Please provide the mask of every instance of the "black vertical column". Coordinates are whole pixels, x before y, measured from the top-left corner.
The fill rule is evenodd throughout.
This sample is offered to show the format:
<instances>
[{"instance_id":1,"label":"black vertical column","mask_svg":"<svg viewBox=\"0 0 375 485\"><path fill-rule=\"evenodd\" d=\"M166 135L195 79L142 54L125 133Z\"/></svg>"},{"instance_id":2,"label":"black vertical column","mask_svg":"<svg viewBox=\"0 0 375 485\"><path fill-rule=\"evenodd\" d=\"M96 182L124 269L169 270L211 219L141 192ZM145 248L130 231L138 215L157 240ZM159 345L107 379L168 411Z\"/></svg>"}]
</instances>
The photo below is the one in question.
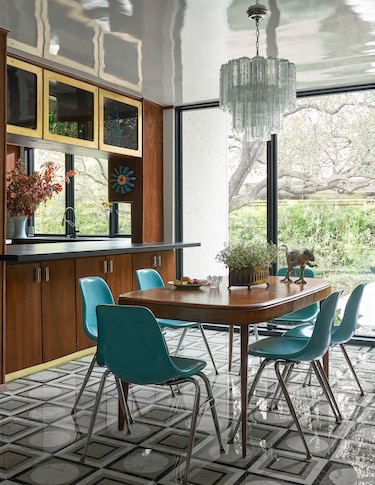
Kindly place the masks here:
<instances>
[{"instance_id":1,"label":"black vertical column","mask_svg":"<svg viewBox=\"0 0 375 485\"><path fill-rule=\"evenodd\" d=\"M176 108L175 115L175 242L183 242L183 161L182 138L182 120L183 112ZM176 250L176 274L177 278L181 278L183 271L183 250Z\"/></svg>"},{"instance_id":2,"label":"black vertical column","mask_svg":"<svg viewBox=\"0 0 375 485\"><path fill-rule=\"evenodd\" d=\"M277 135L271 135L271 140L267 142L267 240L272 243L277 244L278 228L278 215L277 211L278 207L277 171ZM273 264L271 268L271 274L275 275L277 270L277 264Z\"/></svg>"}]
</instances>

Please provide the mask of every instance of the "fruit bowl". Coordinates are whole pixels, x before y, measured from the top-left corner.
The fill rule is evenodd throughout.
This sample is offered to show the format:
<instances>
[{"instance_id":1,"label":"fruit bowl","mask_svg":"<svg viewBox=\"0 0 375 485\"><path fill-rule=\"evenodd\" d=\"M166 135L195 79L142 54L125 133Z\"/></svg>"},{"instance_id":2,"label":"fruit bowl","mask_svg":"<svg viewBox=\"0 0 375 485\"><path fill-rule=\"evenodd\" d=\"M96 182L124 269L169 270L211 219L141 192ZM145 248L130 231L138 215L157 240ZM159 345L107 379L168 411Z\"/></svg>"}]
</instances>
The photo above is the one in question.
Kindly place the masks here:
<instances>
[{"instance_id":1,"label":"fruit bowl","mask_svg":"<svg viewBox=\"0 0 375 485\"><path fill-rule=\"evenodd\" d=\"M169 281L168 284L175 287L176 289L181 290L198 289L202 286L207 283L205 280L195 279L187 277L183 277L179 280Z\"/></svg>"}]
</instances>

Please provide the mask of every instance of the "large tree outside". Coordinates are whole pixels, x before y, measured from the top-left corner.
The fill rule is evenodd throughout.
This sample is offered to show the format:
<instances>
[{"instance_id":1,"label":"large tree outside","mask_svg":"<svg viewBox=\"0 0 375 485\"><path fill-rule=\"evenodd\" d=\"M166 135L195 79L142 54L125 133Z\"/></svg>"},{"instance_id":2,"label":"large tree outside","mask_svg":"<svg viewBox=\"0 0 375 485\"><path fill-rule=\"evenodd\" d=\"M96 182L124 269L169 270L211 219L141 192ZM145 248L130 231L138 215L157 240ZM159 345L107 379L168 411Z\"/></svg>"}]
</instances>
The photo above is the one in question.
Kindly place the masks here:
<instances>
[{"instance_id":1,"label":"large tree outside","mask_svg":"<svg viewBox=\"0 0 375 485\"><path fill-rule=\"evenodd\" d=\"M371 90L362 92L304 98L300 98L294 111L286 114L283 131L278 135L278 151L279 245L285 244L290 248L308 247L314 251L317 261L316 276L330 278L335 288L344 288L347 294L358 282L368 282L375 289L375 138L375 95ZM266 204L265 143L259 142L248 143L231 133L229 137L229 239L233 241L260 233L266 236ZM375 311L374 307L365 308L359 332L375 335L375 322L371 322L370 313ZM284 255L280 251L280 264L285 265Z\"/></svg>"}]
</instances>

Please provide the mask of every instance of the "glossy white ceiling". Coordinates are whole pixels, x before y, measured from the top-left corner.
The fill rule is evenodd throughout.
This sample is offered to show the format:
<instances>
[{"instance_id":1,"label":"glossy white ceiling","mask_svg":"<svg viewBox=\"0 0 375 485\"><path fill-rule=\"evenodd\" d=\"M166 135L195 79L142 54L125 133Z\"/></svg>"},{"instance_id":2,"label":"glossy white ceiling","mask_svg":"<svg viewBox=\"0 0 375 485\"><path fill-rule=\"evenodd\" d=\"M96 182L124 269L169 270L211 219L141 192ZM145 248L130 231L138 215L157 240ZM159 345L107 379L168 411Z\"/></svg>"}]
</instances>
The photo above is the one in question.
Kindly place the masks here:
<instances>
[{"instance_id":1,"label":"glossy white ceiling","mask_svg":"<svg viewBox=\"0 0 375 485\"><path fill-rule=\"evenodd\" d=\"M164 105L178 105L218 99L219 67L228 60L245 55L251 57L255 54L255 39L253 22L247 19L246 11L252 0L0 0L0 25L9 30L9 50L42 62L92 79ZM262 0L271 9L271 15L261 23L260 54L284 57L297 64L297 82L299 90L373 83L375 76L375 0Z\"/></svg>"}]
</instances>

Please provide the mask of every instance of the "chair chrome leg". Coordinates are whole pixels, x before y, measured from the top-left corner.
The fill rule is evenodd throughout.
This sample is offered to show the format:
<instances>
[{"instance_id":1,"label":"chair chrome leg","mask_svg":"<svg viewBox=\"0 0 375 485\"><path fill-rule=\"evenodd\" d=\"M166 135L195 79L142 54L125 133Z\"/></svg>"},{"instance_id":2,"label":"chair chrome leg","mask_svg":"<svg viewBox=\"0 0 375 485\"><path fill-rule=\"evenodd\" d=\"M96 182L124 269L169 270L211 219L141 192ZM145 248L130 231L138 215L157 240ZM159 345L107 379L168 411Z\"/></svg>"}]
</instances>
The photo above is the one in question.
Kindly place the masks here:
<instances>
[{"instance_id":1,"label":"chair chrome leg","mask_svg":"<svg viewBox=\"0 0 375 485\"><path fill-rule=\"evenodd\" d=\"M340 344L340 347L342 351L348 365L356 382L358 387L360 391L361 396L364 396L364 392L362 387L360 383L357 375L352 364L348 354L345 348L344 344Z\"/></svg>"},{"instance_id":2,"label":"chair chrome leg","mask_svg":"<svg viewBox=\"0 0 375 485\"><path fill-rule=\"evenodd\" d=\"M344 420L343 419L339 408L332 390L324 370L322 365L320 361L319 360L315 361L315 362L322 378L325 386L331 398L332 403L335 407L340 421Z\"/></svg>"},{"instance_id":3,"label":"chair chrome leg","mask_svg":"<svg viewBox=\"0 0 375 485\"><path fill-rule=\"evenodd\" d=\"M250 402L255 390L256 386L263 371L265 367L269 361L265 358L262 363L261 363L256 375L255 376L249 391L248 396L247 406L249 407ZM229 444L233 443L235 435L236 435L240 426L241 422L241 415L240 415L237 420L235 427L232 432L230 432L227 443Z\"/></svg>"},{"instance_id":4,"label":"chair chrome leg","mask_svg":"<svg viewBox=\"0 0 375 485\"><path fill-rule=\"evenodd\" d=\"M206 375L204 373L200 372L198 375L201 377L205 384L207 392L208 399L210 406L212 416L219 444L220 450L221 453L225 452L223 445L217 413L216 408L215 402L210 382Z\"/></svg>"},{"instance_id":5,"label":"chair chrome leg","mask_svg":"<svg viewBox=\"0 0 375 485\"><path fill-rule=\"evenodd\" d=\"M211 360L217 376L219 374L213 357L208 341L205 334L204 329L202 324L199 324L198 326L200 330L205 344Z\"/></svg>"},{"instance_id":6,"label":"chair chrome leg","mask_svg":"<svg viewBox=\"0 0 375 485\"><path fill-rule=\"evenodd\" d=\"M187 328L184 328L184 329L181 336L179 341L174 355L177 356L179 352L184 339L187 332Z\"/></svg>"},{"instance_id":7,"label":"chair chrome leg","mask_svg":"<svg viewBox=\"0 0 375 485\"><path fill-rule=\"evenodd\" d=\"M311 365L313 364L310 364L309 368L305 376L304 380L302 384L302 387L305 387L307 385L311 386L312 370Z\"/></svg>"},{"instance_id":8,"label":"chair chrome leg","mask_svg":"<svg viewBox=\"0 0 375 485\"><path fill-rule=\"evenodd\" d=\"M310 368L312 368L317 378L330 406L335 417L337 423L340 423L341 421L336 409L336 408L332 401L329 393L326 387L322 377L320 374L319 370L315 362L312 362Z\"/></svg>"},{"instance_id":9,"label":"chair chrome leg","mask_svg":"<svg viewBox=\"0 0 375 485\"><path fill-rule=\"evenodd\" d=\"M256 342L257 341L259 340L259 334L258 327L257 325L253 325L253 331Z\"/></svg>"},{"instance_id":10,"label":"chair chrome leg","mask_svg":"<svg viewBox=\"0 0 375 485\"><path fill-rule=\"evenodd\" d=\"M108 368L103 374L98 391L90 422L87 434L86 441L84 449L83 454L80 461L84 462L87 452L91 436L94 428L96 417L100 403L101 398L105 384L106 379L110 372Z\"/></svg>"},{"instance_id":11,"label":"chair chrome leg","mask_svg":"<svg viewBox=\"0 0 375 485\"><path fill-rule=\"evenodd\" d=\"M191 422L191 426L188 445L187 452L185 469L182 481L183 485L188 485L188 473L193 449L198 416L200 405L200 386L196 379L191 378L187 379L195 384L195 397L194 402L193 413Z\"/></svg>"},{"instance_id":12,"label":"chair chrome leg","mask_svg":"<svg viewBox=\"0 0 375 485\"><path fill-rule=\"evenodd\" d=\"M122 412L123 413L127 428L127 433L131 435L131 431L130 424L134 423L133 419L131 416L130 410L128 406L127 400L125 398L123 390L122 385L119 378L115 376L115 380L118 393L118 396Z\"/></svg>"},{"instance_id":13,"label":"chair chrome leg","mask_svg":"<svg viewBox=\"0 0 375 485\"><path fill-rule=\"evenodd\" d=\"M268 406L268 411L272 411L273 410L278 409L278 404L281 394L282 393L280 384L278 383L271 401ZM290 365L285 365L282 375L284 382L287 382L290 376L294 366L294 364L288 364Z\"/></svg>"},{"instance_id":14,"label":"chair chrome leg","mask_svg":"<svg viewBox=\"0 0 375 485\"><path fill-rule=\"evenodd\" d=\"M96 363L97 351L94 355L86 374L84 380L82 384L79 392L72 409L71 411L72 415L75 412L81 397L89 379Z\"/></svg>"},{"instance_id":15,"label":"chair chrome leg","mask_svg":"<svg viewBox=\"0 0 375 485\"><path fill-rule=\"evenodd\" d=\"M275 371L281 387L283 393L286 400L292 416L304 446L306 453L307 459L311 459L311 454L307 444L301 427L294 407L288 392L280 371L279 364L280 366L280 361L275 361Z\"/></svg>"}]
</instances>

